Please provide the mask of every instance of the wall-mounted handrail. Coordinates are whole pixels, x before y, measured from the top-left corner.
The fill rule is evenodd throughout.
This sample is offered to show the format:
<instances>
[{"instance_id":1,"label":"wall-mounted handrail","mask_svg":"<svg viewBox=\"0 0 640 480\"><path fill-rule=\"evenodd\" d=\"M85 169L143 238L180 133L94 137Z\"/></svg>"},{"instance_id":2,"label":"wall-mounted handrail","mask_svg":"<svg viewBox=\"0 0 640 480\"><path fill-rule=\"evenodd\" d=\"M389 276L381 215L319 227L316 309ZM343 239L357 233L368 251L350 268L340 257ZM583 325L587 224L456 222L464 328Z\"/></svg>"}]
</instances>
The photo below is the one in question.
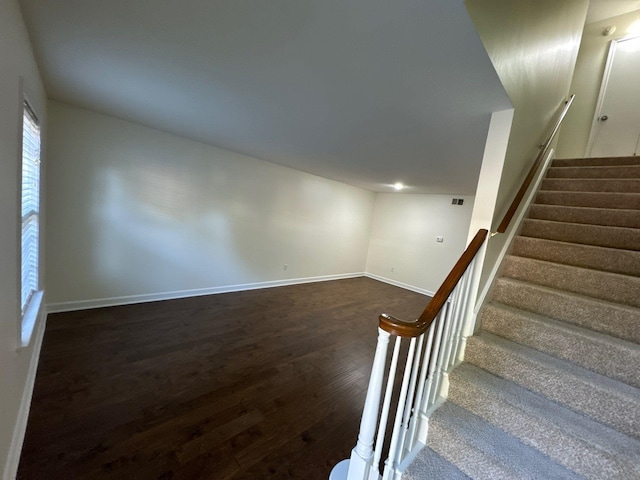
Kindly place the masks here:
<instances>
[{"instance_id":1,"label":"wall-mounted handrail","mask_svg":"<svg viewBox=\"0 0 640 480\"><path fill-rule=\"evenodd\" d=\"M496 232L499 233L505 233L510 223L533 179L541 161L555 137L576 95L572 94L566 102L552 129L544 143L540 145L538 154L533 164L500 224Z\"/></svg>"},{"instance_id":2,"label":"wall-mounted handrail","mask_svg":"<svg viewBox=\"0 0 640 480\"><path fill-rule=\"evenodd\" d=\"M402 320L387 314L383 314L379 316L379 327L383 330L393 335L404 337L416 337L426 332L433 321L449 298L451 294L484 242L489 231L485 229L480 229L477 233L435 294L429 302L420 317L415 321L410 321Z\"/></svg>"}]
</instances>

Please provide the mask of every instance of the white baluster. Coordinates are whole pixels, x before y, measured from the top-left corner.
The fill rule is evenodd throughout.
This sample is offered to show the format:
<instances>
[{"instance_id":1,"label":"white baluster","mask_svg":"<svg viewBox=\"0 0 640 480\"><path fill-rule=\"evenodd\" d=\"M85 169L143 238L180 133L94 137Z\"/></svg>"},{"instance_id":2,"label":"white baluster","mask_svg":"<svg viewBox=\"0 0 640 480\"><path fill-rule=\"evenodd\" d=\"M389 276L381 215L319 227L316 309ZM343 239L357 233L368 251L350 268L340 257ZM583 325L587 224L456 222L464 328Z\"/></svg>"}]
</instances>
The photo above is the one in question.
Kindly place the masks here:
<instances>
[{"instance_id":1,"label":"white baluster","mask_svg":"<svg viewBox=\"0 0 640 480\"><path fill-rule=\"evenodd\" d=\"M421 415L420 415L423 396L424 396L426 385L425 387L428 368L427 368L431 352L433 338L435 330L435 322L432 322L428 330L426 347L422 359L420 377L416 393L416 397L414 403L414 414L411 420L411 423L409 435L410 442L407 449L410 450L414 448L417 434L416 431Z\"/></svg>"},{"instance_id":2,"label":"white baluster","mask_svg":"<svg viewBox=\"0 0 640 480\"><path fill-rule=\"evenodd\" d=\"M385 463L385 467L383 476L383 480L390 480L397 466L399 437L401 433L402 421L408 390L409 382L414 356L416 341L415 337L411 339L404 373L399 396L398 405L395 418L393 431L389 449L389 456Z\"/></svg>"},{"instance_id":3,"label":"white baluster","mask_svg":"<svg viewBox=\"0 0 640 480\"><path fill-rule=\"evenodd\" d=\"M456 303L449 303L449 307L444 318L443 327L443 331L437 342L436 347L437 352L434 352L434 357L435 369L433 381L430 394L430 405L435 404L438 396L442 378L442 370L443 360L447 344L447 340L449 336L452 317L455 311Z\"/></svg>"},{"instance_id":4,"label":"white baluster","mask_svg":"<svg viewBox=\"0 0 640 480\"><path fill-rule=\"evenodd\" d=\"M373 441L379 413L380 401L382 387L384 376L384 368L386 361L386 355L390 334L379 328L378 341L374 358L371 376L367 392L357 443L352 451L347 478L349 480L363 480L367 479L371 466L373 455Z\"/></svg>"},{"instance_id":5,"label":"white baluster","mask_svg":"<svg viewBox=\"0 0 640 480\"><path fill-rule=\"evenodd\" d=\"M454 321L448 343L447 355L443 366L443 370L448 372L455 362L456 351L458 342L457 341L463 326L464 312L465 312L468 293L469 282L470 278L469 271L467 269L461 278L457 287L457 303L458 307L456 310L455 321Z\"/></svg>"},{"instance_id":6,"label":"white baluster","mask_svg":"<svg viewBox=\"0 0 640 480\"><path fill-rule=\"evenodd\" d=\"M451 304L447 303L446 305L437 316L435 320L437 324L437 329L432 351L429 360L429 371L424 403L421 411L426 412L433 403L432 398L436 398L431 394L435 390L436 378L437 359L441 345L442 336L444 324L451 311Z\"/></svg>"},{"instance_id":7,"label":"white baluster","mask_svg":"<svg viewBox=\"0 0 640 480\"><path fill-rule=\"evenodd\" d=\"M420 363L425 334L423 332L417 339L417 346L413 358L411 379L410 379L402 424L403 429L401 433L398 447L399 457L401 457L408 439L410 422L412 413L416 417L418 408L414 408L414 402L416 398L416 386L418 375L420 369L426 369Z\"/></svg>"},{"instance_id":8,"label":"white baluster","mask_svg":"<svg viewBox=\"0 0 640 480\"><path fill-rule=\"evenodd\" d=\"M460 316L459 324L454 341L454 348L449 368L457 364L459 360L459 355L463 337L466 327L468 313L473 307L471 304L472 299L471 290L473 288L475 273L475 257L469 266L465 274L465 284L462 299L462 310Z\"/></svg>"},{"instance_id":9,"label":"white baluster","mask_svg":"<svg viewBox=\"0 0 640 480\"><path fill-rule=\"evenodd\" d=\"M440 385L441 376L446 369L447 361L452 347L451 338L452 340L452 335L456 321L459 316L460 306L460 283L454 289L451 296L452 300L452 313L447 323L442 341L442 347L438 362L438 371L437 375L438 383L438 388ZM438 392L439 388L436 389Z\"/></svg>"},{"instance_id":10,"label":"white baluster","mask_svg":"<svg viewBox=\"0 0 640 480\"><path fill-rule=\"evenodd\" d=\"M401 337L396 337L392 358L390 363L389 372L380 418L376 440L374 458L369 473L369 480L378 480L380 476L379 468L382 452L390 408L397 366L401 343Z\"/></svg>"},{"instance_id":11,"label":"white baluster","mask_svg":"<svg viewBox=\"0 0 640 480\"><path fill-rule=\"evenodd\" d=\"M467 310L465 311L464 324L459 343L457 355L457 361L461 361L464 354L464 350L466 343L466 338L473 334L475 323L475 318L474 316L478 292L481 273L481 263L477 260L482 257L486 248L486 242L485 242L478 254L474 259L470 267L472 275L467 302Z\"/></svg>"}]
</instances>

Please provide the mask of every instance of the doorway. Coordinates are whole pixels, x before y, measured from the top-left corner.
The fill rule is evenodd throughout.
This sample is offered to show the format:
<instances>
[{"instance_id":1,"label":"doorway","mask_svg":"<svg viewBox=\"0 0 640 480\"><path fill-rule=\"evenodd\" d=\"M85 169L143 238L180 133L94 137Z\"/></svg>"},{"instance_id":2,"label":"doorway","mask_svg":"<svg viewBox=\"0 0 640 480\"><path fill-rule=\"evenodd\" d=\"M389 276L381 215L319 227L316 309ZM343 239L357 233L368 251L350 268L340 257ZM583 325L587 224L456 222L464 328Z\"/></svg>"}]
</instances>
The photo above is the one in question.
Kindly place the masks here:
<instances>
[{"instance_id":1,"label":"doorway","mask_svg":"<svg viewBox=\"0 0 640 480\"><path fill-rule=\"evenodd\" d=\"M640 148L640 88L637 83L640 76L640 36L612 40L604 73L597 105L587 148L587 156L591 157L636 156Z\"/></svg>"}]
</instances>

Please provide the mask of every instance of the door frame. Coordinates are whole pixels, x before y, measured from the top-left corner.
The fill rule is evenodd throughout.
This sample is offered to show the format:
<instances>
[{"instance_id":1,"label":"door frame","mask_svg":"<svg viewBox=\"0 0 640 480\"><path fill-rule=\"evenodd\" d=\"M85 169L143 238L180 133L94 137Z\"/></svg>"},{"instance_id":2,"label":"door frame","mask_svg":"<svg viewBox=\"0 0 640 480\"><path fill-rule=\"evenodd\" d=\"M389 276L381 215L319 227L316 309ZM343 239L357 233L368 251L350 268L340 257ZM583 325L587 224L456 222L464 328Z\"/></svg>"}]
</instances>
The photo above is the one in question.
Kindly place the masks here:
<instances>
[{"instance_id":1,"label":"door frame","mask_svg":"<svg viewBox=\"0 0 640 480\"><path fill-rule=\"evenodd\" d=\"M590 157L597 132L599 119L601 115L601 111L603 104L615 55L618 44L622 42L639 38L640 34L633 34L611 40L607 56L607 58L597 99L596 106L585 153L585 157Z\"/></svg>"}]
</instances>

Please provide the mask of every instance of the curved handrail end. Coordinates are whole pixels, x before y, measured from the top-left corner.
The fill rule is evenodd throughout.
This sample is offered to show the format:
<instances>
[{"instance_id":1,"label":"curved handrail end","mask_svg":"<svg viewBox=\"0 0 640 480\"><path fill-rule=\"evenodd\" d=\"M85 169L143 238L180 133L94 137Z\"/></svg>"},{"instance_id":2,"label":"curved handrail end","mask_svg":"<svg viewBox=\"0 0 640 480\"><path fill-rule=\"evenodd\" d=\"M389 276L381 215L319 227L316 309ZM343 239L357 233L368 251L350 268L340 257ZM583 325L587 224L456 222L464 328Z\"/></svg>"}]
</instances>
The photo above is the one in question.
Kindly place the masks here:
<instances>
[{"instance_id":1,"label":"curved handrail end","mask_svg":"<svg viewBox=\"0 0 640 480\"><path fill-rule=\"evenodd\" d=\"M460 258L454 266L423 312L417 320L411 322L399 319L387 314L383 314L379 316L379 327L385 331L394 335L405 337L417 337L426 331L435 319L442 308L449 298L451 294L484 242L488 234L488 229L480 229L476 234Z\"/></svg>"},{"instance_id":2,"label":"curved handrail end","mask_svg":"<svg viewBox=\"0 0 640 480\"><path fill-rule=\"evenodd\" d=\"M411 337L416 336L415 331L421 327L418 324L418 319L412 320L405 320L397 318L392 315L383 313L384 314L379 315L379 327L383 330L393 335L404 337Z\"/></svg>"}]
</instances>

